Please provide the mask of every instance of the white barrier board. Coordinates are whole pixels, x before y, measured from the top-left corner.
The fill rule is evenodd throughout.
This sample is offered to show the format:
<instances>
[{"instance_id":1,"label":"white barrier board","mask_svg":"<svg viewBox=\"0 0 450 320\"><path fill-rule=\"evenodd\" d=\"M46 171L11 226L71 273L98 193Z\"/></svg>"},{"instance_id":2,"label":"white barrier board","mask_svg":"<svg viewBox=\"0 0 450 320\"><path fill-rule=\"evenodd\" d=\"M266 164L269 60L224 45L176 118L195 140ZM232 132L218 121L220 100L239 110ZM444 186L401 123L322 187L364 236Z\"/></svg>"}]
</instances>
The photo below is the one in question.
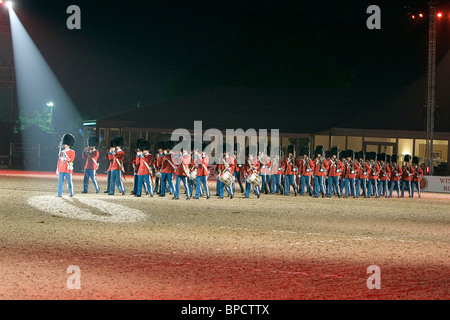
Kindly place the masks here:
<instances>
[{"instance_id":1,"label":"white barrier board","mask_svg":"<svg viewBox=\"0 0 450 320\"><path fill-rule=\"evenodd\" d=\"M426 192L427 192L450 193L450 177L430 176L424 176L421 181L420 184L421 191Z\"/></svg>"}]
</instances>

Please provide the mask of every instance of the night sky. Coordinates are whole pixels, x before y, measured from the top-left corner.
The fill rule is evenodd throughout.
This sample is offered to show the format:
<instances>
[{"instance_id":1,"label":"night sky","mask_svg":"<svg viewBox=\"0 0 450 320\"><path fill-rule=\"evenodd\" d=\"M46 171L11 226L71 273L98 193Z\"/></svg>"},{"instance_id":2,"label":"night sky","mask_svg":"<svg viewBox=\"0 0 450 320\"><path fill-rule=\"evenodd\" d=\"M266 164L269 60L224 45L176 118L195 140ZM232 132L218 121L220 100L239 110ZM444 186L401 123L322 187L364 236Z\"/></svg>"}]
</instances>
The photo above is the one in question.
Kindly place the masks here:
<instances>
[{"instance_id":1,"label":"night sky","mask_svg":"<svg viewBox=\"0 0 450 320\"><path fill-rule=\"evenodd\" d=\"M410 84L426 74L427 60L427 18L417 22L411 19L400 1L331 0L303 1L228 1L224 0L196 1L156 1L132 0L128 1L40 0L16 0L15 11L33 40L84 118L92 118L157 102L176 96L218 86L360 88L397 88ZM438 23L438 62L450 48L450 19ZM381 30L367 30L367 7L373 3L381 7ZM66 28L67 7L74 4L81 8L81 30L70 30Z\"/></svg>"}]
</instances>

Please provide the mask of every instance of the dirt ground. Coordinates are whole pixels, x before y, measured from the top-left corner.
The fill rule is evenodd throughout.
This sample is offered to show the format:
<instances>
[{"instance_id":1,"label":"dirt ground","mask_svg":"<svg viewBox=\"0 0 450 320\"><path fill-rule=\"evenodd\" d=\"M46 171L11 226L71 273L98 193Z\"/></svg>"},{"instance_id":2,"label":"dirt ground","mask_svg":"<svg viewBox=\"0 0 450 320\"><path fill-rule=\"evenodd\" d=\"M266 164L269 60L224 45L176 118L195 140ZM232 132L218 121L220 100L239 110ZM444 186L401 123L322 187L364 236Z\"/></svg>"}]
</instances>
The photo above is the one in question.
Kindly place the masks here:
<instances>
[{"instance_id":1,"label":"dirt ground","mask_svg":"<svg viewBox=\"0 0 450 320\"><path fill-rule=\"evenodd\" d=\"M127 196L103 194L107 182L104 176L99 176L100 194L94 194L91 182L89 194L82 194L82 176L74 176L75 196L70 199L65 185L63 198L56 197L57 175L22 174L4 174L0 172L0 299L132 299L173 300L184 299L235 300L376 299L450 299L450 261L449 257L450 195L423 193L421 198L360 199L314 198L303 196L262 195L259 200L252 194L248 200L238 191L234 199L216 197L187 200L145 196L137 198L129 194L132 188L131 177L126 181ZM379 266L379 289L368 289L369 266ZM71 289L69 282L73 274L69 266L78 266L80 289ZM215 194L214 183L210 182L211 192Z\"/></svg>"}]
</instances>

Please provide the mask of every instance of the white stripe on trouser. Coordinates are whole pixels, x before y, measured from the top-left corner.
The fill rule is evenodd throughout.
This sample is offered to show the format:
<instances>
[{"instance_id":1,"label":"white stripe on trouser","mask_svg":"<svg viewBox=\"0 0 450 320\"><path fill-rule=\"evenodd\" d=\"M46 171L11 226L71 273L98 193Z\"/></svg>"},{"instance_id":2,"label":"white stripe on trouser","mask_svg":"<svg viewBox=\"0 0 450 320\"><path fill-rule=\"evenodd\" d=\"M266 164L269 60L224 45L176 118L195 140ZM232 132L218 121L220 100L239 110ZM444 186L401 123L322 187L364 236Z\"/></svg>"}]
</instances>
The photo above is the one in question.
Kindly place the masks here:
<instances>
[{"instance_id":1,"label":"white stripe on trouser","mask_svg":"<svg viewBox=\"0 0 450 320\"><path fill-rule=\"evenodd\" d=\"M122 179L122 171L119 170L119 180L122 191L120 192L124 192L125 191Z\"/></svg>"},{"instance_id":2,"label":"white stripe on trouser","mask_svg":"<svg viewBox=\"0 0 450 320\"><path fill-rule=\"evenodd\" d=\"M93 178L94 186L97 192L98 188L99 190L98 183L96 177L96 171L98 170L94 170Z\"/></svg>"},{"instance_id":3,"label":"white stripe on trouser","mask_svg":"<svg viewBox=\"0 0 450 320\"><path fill-rule=\"evenodd\" d=\"M74 193L73 184L72 174L70 174L70 188L72 192L72 195ZM69 187L69 182L68 184L68 189Z\"/></svg>"},{"instance_id":4,"label":"white stripe on trouser","mask_svg":"<svg viewBox=\"0 0 450 320\"><path fill-rule=\"evenodd\" d=\"M186 190L186 194L189 199L190 197L190 187L189 182L187 177L184 177L184 186Z\"/></svg>"},{"instance_id":5,"label":"white stripe on trouser","mask_svg":"<svg viewBox=\"0 0 450 320\"><path fill-rule=\"evenodd\" d=\"M205 189L207 197L210 197L209 186L208 187L208 183L207 179L208 181L208 176L206 176L205 179Z\"/></svg>"},{"instance_id":6,"label":"white stripe on trouser","mask_svg":"<svg viewBox=\"0 0 450 320\"><path fill-rule=\"evenodd\" d=\"M323 194L324 194L326 189L325 182L325 176L322 176L322 186Z\"/></svg>"}]
</instances>

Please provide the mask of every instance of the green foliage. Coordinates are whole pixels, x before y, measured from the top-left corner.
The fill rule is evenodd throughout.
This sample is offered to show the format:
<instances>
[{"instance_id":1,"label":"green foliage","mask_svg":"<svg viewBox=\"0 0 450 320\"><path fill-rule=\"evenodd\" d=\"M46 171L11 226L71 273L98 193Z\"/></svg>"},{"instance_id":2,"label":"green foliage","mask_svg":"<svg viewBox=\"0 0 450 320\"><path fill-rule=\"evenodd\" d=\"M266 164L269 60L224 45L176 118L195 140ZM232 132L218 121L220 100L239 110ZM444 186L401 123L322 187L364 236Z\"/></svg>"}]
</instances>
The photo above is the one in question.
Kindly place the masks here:
<instances>
[{"instance_id":1,"label":"green foliage","mask_svg":"<svg viewBox=\"0 0 450 320\"><path fill-rule=\"evenodd\" d=\"M14 133L18 133L24 130L33 125L35 125L43 130L47 132L53 132L52 117L51 111L47 108L33 108L35 109L24 111L20 111L20 112L15 123L14 129Z\"/></svg>"}]
</instances>

